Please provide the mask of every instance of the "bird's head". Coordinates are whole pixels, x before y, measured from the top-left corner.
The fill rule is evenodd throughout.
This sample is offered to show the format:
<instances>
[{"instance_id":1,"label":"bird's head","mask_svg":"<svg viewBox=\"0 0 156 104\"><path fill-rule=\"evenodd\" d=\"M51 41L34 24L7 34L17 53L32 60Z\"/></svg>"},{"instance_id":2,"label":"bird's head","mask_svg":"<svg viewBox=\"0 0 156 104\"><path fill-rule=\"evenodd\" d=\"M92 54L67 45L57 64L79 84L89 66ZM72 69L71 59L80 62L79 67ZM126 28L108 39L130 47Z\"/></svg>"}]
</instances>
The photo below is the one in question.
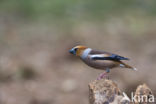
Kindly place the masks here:
<instances>
[{"instance_id":1,"label":"bird's head","mask_svg":"<svg viewBox=\"0 0 156 104\"><path fill-rule=\"evenodd\" d=\"M69 50L70 53L77 56L81 56L83 52L87 47L85 46L76 46Z\"/></svg>"}]
</instances>

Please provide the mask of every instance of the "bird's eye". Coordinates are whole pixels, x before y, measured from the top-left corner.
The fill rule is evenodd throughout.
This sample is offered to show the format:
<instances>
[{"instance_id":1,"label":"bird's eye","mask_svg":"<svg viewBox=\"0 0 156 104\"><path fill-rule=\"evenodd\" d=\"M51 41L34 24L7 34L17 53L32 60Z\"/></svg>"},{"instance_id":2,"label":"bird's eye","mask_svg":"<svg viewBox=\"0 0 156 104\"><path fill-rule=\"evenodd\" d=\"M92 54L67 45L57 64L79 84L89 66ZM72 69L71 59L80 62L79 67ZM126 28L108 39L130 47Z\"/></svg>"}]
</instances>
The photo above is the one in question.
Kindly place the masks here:
<instances>
[{"instance_id":1,"label":"bird's eye","mask_svg":"<svg viewBox=\"0 0 156 104\"><path fill-rule=\"evenodd\" d=\"M78 48L75 48L74 51L77 51Z\"/></svg>"}]
</instances>

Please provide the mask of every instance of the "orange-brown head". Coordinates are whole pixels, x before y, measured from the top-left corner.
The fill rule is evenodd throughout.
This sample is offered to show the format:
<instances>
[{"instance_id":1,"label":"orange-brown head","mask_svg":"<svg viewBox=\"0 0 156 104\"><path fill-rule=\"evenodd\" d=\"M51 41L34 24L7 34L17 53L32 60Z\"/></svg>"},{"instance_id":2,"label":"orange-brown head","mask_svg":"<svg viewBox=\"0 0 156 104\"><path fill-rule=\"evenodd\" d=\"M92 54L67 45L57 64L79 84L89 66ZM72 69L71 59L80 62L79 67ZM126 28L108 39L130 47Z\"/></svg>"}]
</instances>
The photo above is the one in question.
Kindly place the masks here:
<instances>
[{"instance_id":1,"label":"orange-brown head","mask_svg":"<svg viewBox=\"0 0 156 104\"><path fill-rule=\"evenodd\" d=\"M69 50L70 53L76 55L76 56L80 56L84 53L82 52L88 47L84 46L79 46L81 45L73 47L71 50Z\"/></svg>"}]
</instances>

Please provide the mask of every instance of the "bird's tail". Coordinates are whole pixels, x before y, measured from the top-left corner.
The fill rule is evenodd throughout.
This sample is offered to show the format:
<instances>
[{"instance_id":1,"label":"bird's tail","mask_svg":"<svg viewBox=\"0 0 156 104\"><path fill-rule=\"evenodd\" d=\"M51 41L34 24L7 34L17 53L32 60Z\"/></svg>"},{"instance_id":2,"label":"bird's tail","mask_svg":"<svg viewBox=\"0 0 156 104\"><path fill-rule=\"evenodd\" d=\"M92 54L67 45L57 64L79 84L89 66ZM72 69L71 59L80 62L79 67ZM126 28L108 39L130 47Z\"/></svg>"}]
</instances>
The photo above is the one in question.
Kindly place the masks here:
<instances>
[{"instance_id":1,"label":"bird's tail","mask_svg":"<svg viewBox=\"0 0 156 104\"><path fill-rule=\"evenodd\" d=\"M124 63L125 62L120 61L120 67L127 68L137 71L137 69L136 68Z\"/></svg>"}]
</instances>

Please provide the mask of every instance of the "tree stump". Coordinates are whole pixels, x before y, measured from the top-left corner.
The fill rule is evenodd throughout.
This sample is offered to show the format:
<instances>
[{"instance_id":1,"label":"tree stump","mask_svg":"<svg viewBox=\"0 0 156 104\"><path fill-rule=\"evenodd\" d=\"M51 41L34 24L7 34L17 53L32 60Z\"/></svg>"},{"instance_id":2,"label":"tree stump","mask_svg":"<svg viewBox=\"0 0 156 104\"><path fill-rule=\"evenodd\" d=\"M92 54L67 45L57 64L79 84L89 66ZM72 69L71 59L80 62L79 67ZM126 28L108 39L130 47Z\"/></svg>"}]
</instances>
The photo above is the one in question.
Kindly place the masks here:
<instances>
[{"instance_id":1,"label":"tree stump","mask_svg":"<svg viewBox=\"0 0 156 104\"><path fill-rule=\"evenodd\" d=\"M150 88L145 84L141 85L139 85L136 90L135 94L136 98L135 104L156 104L156 102L152 100L154 99L151 97L155 97L154 96Z\"/></svg>"},{"instance_id":2,"label":"tree stump","mask_svg":"<svg viewBox=\"0 0 156 104\"><path fill-rule=\"evenodd\" d=\"M136 90L135 95L134 94L135 99L135 101L133 97L134 102L133 100L128 97L126 93L123 92L122 94L121 90L118 87L116 83L111 80L106 79L102 79L100 80L96 80L90 83L89 84L89 100L90 104L152 104L156 104L154 101L151 103L152 102L148 102L150 97L151 96L153 95L154 96L152 92L149 87L145 84L138 86ZM147 96L147 99L145 99L142 101L140 102L139 100L141 99L138 99L141 95L146 96Z\"/></svg>"}]
</instances>

